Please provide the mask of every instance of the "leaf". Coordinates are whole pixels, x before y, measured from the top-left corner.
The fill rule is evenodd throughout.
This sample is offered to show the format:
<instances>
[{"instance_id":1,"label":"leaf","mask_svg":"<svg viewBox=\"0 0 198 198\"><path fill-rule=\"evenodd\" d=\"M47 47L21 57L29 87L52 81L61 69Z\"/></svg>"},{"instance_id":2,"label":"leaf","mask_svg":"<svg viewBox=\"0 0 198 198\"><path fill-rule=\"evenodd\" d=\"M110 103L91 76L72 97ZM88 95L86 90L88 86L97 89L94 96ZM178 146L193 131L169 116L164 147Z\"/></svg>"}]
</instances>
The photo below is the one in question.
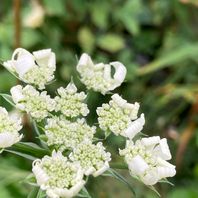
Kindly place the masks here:
<instances>
[{"instance_id":1,"label":"leaf","mask_svg":"<svg viewBox=\"0 0 198 198\"><path fill-rule=\"evenodd\" d=\"M127 185L128 187L136 198L136 194L133 188L129 182L119 173L115 170L111 168L104 174L102 175L105 176L109 176L114 178Z\"/></svg>"},{"instance_id":2,"label":"leaf","mask_svg":"<svg viewBox=\"0 0 198 198\"><path fill-rule=\"evenodd\" d=\"M44 157L42 156L46 155L50 154L49 150L45 149L42 148L37 145L37 144L29 142L20 142L18 143L13 145L12 148L16 149L17 151L25 153L30 154L36 157Z\"/></svg>"},{"instance_id":3,"label":"leaf","mask_svg":"<svg viewBox=\"0 0 198 198\"><path fill-rule=\"evenodd\" d=\"M43 198L45 195L43 191L38 187L34 187L30 193L27 198Z\"/></svg>"},{"instance_id":4,"label":"leaf","mask_svg":"<svg viewBox=\"0 0 198 198\"><path fill-rule=\"evenodd\" d=\"M36 158L30 155L20 152L12 150L7 149L3 150L8 152L11 153L12 153L27 159L34 161Z\"/></svg>"},{"instance_id":5,"label":"leaf","mask_svg":"<svg viewBox=\"0 0 198 198\"><path fill-rule=\"evenodd\" d=\"M185 45L182 47L180 47L177 49L172 50L168 53L162 57L161 57L149 64L142 67L138 69L138 74L140 75L144 75L155 71L163 68L172 66L175 64L190 58L197 58L198 45L197 43L195 44L191 44Z\"/></svg>"},{"instance_id":6,"label":"leaf","mask_svg":"<svg viewBox=\"0 0 198 198\"><path fill-rule=\"evenodd\" d=\"M91 198L93 198L91 196L85 187L84 186L78 195L78 197Z\"/></svg>"},{"instance_id":7,"label":"leaf","mask_svg":"<svg viewBox=\"0 0 198 198\"><path fill-rule=\"evenodd\" d=\"M159 197L161 197L160 193L156 190L154 186L148 186L151 190L155 192Z\"/></svg>"},{"instance_id":8,"label":"leaf","mask_svg":"<svg viewBox=\"0 0 198 198\"><path fill-rule=\"evenodd\" d=\"M15 107L15 105L12 99L11 95L6 94L2 94L1 92L0 96L1 96L10 104Z\"/></svg>"},{"instance_id":9,"label":"leaf","mask_svg":"<svg viewBox=\"0 0 198 198\"><path fill-rule=\"evenodd\" d=\"M113 53L118 51L124 48L125 44L125 42L123 38L119 35L111 33L105 35L103 35L98 38L97 43L98 46L103 49Z\"/></svg>"}]
</instances>

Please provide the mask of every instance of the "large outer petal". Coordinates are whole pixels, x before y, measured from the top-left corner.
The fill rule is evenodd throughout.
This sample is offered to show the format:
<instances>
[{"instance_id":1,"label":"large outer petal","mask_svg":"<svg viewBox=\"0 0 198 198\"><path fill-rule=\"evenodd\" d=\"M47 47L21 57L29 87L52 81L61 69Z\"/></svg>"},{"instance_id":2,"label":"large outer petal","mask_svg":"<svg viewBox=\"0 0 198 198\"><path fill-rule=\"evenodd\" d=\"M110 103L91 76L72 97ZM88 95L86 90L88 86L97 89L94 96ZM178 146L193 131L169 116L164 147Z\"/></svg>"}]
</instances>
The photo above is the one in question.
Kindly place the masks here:
<instances>
[{"instance_id":1,"label":"large outer petal","mask_svg":"<svg viewBox=\"0 0 198 198\"><path fill-rule=\"evenodd\" d=\"M10 91L12 96L13 101L16 103L16 104L24 99L24 94L23 96L22 91L23 89L21 85L17 85L17 86L12 87Z\"/></svg>"},{"instance_id":2,"label":"large outer petal","mask_svg":"<svg viewBox=\"0 0 198 198\"><path fill-rule=\"evenodd\" d=\"M0 134L0 148L4 148L9 147L18 142L22 138L22 134L20 137L17 133L3 132L1 133Z\"/></svg>"},{"instance_id":3,"label":"large outer petal","mask_svg":"<svg viewBox=\"0 0 198 198\"><path fill-rule=\"evenodd\" d=\"M35 66L34 57L31 53L26 50L22 48L17 48L14 52L12 57L13 65L13 66L18 74L19 74L19 77L23 77L23 75L31 69L31 68Z\"/></svg>"},{"instance_id":4,"label":"large outer petal","mask_svg":"<svg viewBox=\"0 0 198 198\"><path fill-rule=\"evenodd\" d=\"M123 136L128 137L130 139L131 139L142 130L145 123L145 121L144 114L141 114L140 118L139 118L136 120L132 122L131 123L128 128L124 131Z\"/></svg>"}]
</instances>

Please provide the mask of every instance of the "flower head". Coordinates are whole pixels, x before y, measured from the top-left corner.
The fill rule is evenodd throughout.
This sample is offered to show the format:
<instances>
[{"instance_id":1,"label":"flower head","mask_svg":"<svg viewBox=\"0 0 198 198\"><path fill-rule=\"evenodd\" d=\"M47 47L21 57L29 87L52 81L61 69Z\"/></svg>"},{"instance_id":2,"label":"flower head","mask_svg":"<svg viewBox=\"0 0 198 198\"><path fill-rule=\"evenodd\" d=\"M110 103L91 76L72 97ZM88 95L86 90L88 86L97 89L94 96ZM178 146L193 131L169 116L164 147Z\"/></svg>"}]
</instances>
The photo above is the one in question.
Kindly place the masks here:
<instances>
[{"instance_id":1,"label":"flower head","mask_svg":"<svg viewBox=\"0 0 198 198\"><path fill-rule=\"evenodd\" d=\"M127 101L121 98L118 94L114 94L111 98L113 99L108 103L110 104L104 104L100 107L97 108L98 120L100 128L105 131L110 131L114 133L116 135L121 135L128 138L132 139L137 133L141 131L145 122L144 115L142 114L137 120L137 116L139 108L139 104L137 103L133 104L127 103Z\"/></svg>"},{"instance_id":2,"label":"flower head","mask_svg":"<svg viewBox=\"0 0 198 198\"><path fill-rule=\"evenodd\" d=\"M20 131L22 127L21 122L21 118L15 116L9 115L6 109L2 107L0 107L0 148L4 148L9 147L16 143L20 141L22 137L23 136L18 133Z\"/></svg>"},{"instance_id":3,"label":"flower head","mask_svg":"<svg viewBox=\"0 0 198 198\"><path fill-rule=\"evenodd\" d=\"M45 127L45 133L47 137L47 143L49 146L53 145L59 148L59 150L64 150L68 148L74 148L79 144L85 140L88 139L92 140L95 132L96 132L96 127L91 127L86 123L85 119L77 119L77 121L76 122L72 122L66 119L62 116L60 117L56 117L47 119L47 124Z\"/></svg>"},{"instance_id":4,"label":"flower head","mask_svg":"<svg viewBox=\"0 0 198 198\"><path fill-rule=\"evenodd\" d=\"M78 194L78 193L84 185L86 183L83 179L83 172L79 164L77 163L71 162L65 157L64 157L60 151L57 152L53 151L51 156L45 156L41 159L42 160L38 159L33 162L33 166L32 170L36 178L38 184L42 190L46 190L47 196L50 198L69 198L73 197Z\"/></svg>"},{"instance_id":5,"label":"flower head","mask_svg":"<svg viewBox=\"0 0 198 198\"><path fill-rule=\"evenodd\" d=\"M57 91L59 95L55 97L56 105L56 111L59 111L67 117L76 117L80 115L86 116L89 112L89 110L87 106L88 105L83 102L85 100L86 96L87 95L83 92L77 93L77 89L74 83L72 82L68 84L66 88L60 87Z\"/></svg>"},{"instance_id":6,"label":"flower head","mask_svg":"<svg viewBox=\"0 0 198 198\"><path fill-rule=\"evenodd\" d=\"M173 177L176 173L175 168L176 167L165 160L171 160L171 156L167 141L164 137L162 140L159 136L155 136L153 137L147 138L143 138L135 142L128 140L126 144L126 148L122 150L120 150L120 156L124 156L125 160L128 165L131 175L134 176L138 177L144 184L149 185L154 185L160 180L167 177Z\"/></svg>"},{"instance_id":7,"label":"flower head","mask_svg":"<svg viewBox=\"0 0 198 198\"><path fill-rule=\"evenodd\" d=\"M3 63L4 66L9 70L17 74L21 80L25 82L36 86L40 89L44 89L46 84L53 80L54 76L54 72L56 68L56 64L55 55L51 50L52 49L47 49L36 51L32 54L26 50L21 48L17 48L14 52L12 56L12 59Z\"/></svg>"},{"instance_id":8,"label":"flower head","mask_svg":"<svg viewBox=\"0 0 198 198\"><path fill-rule=\"evenodd\" d=\"M100 175L104 172L109 168L109 162L111 159L111 154L108 152L106 152L104 147L102 144L102 142L98 142L96 145L91 143L91 141L85 141L83 142L73 149L73 151L69 156L71 160L75 162L79 162L82 167L84 171L85 175L91 175L91 174L95 177Z\"/></svg>"},{"instance_id":9,"label":"flower head","mask_svg":"<svg viewBox=\"0 0 198 198\"><path fill-rule=\"evenodd\" d=\"M16 104L16 108L17 108L28 113L29 114L34 118L39 121L47 117L49 112L53 111L55 108L55 102L49 95L48 96L46 91L41 92L41 93L36 90L35 88L30 85L25 86L24 89L21 85L17 85L17 86L12 87L10 91L14 102Z\"/></svg>"},{"instance_id":10,"label":"flower head","mask_svg":"<svg viewBox=\"0 0 198 198\"><path fill-rule=\"evenodd\" d=\"M124 65L122 63L118 62L111 62L110 64L106 64L102 63L94 64L91 59L88 55L84 53L80 58L79 62L77 66L77 70L80 74L82 83L84 83L88 89L92 89L95 91L103 93L101 94L105 94L109 91L113 90L117 87L119 87L124 80L126 75L126 69ZM112 78L112 75L111 77L112 66L115 70L115 72Z\"/></svg>"}]
</instances>

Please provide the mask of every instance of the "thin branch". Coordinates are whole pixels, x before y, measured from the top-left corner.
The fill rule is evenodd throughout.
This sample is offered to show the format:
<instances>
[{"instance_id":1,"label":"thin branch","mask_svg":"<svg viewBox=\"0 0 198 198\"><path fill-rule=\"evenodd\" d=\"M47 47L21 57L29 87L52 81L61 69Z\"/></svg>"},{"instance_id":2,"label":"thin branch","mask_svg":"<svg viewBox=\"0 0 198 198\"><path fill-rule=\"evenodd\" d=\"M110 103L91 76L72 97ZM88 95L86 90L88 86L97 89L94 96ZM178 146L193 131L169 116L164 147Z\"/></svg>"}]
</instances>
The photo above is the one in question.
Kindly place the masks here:
<instances>
[{"instance_id":1,"label":"thin branch","mask_svg":"<svg viewBox=\"0 0 198 198\"><path fill-rule=\"evenodd\" d=\"M16 48L20 47L21 39L21 18L20 14L21 8L21 0L14 0L14 17L15 33L14 48Z\"/></svg>"}]
</instances>

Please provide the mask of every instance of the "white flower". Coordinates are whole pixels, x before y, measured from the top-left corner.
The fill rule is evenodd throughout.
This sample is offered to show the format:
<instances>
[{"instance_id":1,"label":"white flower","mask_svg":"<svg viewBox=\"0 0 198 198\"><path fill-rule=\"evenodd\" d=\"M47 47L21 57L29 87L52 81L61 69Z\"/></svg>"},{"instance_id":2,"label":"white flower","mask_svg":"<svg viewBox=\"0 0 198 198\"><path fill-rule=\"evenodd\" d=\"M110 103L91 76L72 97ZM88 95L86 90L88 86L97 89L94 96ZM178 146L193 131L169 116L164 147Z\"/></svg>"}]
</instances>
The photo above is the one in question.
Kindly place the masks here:
<instances>
[{"instance_id":1,"label":"white flower","mask_svg":"<svg viewBox=\"0 0 198 198\"><path fill-rule=\"evenodd\" d=\"M21 85L17 85L17 86L12 87L10 91L14 102L15 102L17 108L28 113L29 114L34 118L39 121L43 119L48 116L49 112L53 111L55 108L55 101L52 99L50 97L47 93L48 92L44 91L40 93L33 87L30 85L25 86L24 89Z\"/></svg>"},{"instance_id":2,"label":"white flower","mask_svg":"<svg viewBox=\"0 0 198 198\"><path fill-rule=\"evenodd\" d=\"M89 112L89 110L87 106L88 105L83 102L85 100L86 96L87 95L83 92L77 93L77 89L74 83L72 82L70 82L67 86L66 88L60 87L57 91L59 95L55 97L56 105L56 111L59 111L67 117L76 117L80 115L86 116Z\"/></svg>"},{"instance_id":3,"label":"white flower","mask_svg":"<svg viewBox=\"0 0 198 198\"><path fill-rule=\"evenodd\" d=\"M86 123L85 119L78 119L74 122L72 122L66 119L62 116L60 117L55 117L47 119L47 124L45 127L45 133L47 137L47 143L49 146L53 145L59 148L59 150L64 150L68 148L74 148L79 144L85 140L88 139L92 140L95 132L96 132L96 127L91 127Z\"/></svg>"},{"instance_id":4,"label":"white flower","mask_svg":"<svg viewBox=\"0 0 198 198\"><path fill-rule=\"evenodd\" d=\"M32 0L32 9L30 13L29 12L27 16L25 16L24 24L26 27L35 28L40 27L42 24L44 20L44 18L45 12L43 7L39 4L37 0Z\"/></svg>"},{"instance_id":5,"label":"white flower","mask_svg":"<svg viewBox=\"0 0 198 198\"><path fill-rule=\"evenodd\" d=\"M141 114L140 118L137 119L137 116L139 108L139 104L137 103L131 104L129 103L118 95L119 94L114 94L111 98L113 99L108 103L110 104L104 104L100 107L97 108L98 120L100 128L105 131L110 131L114 133L116 135L121 135L125 137L127 137L131 139L138 133L142 130L143 126L145 123L144 114Z\"/></svg>"},{"instance_id":6,"label":"white flower","mask_svg":"<svg viewBox=\"0 0 198 198\"><path fill-rule=\"evenodd\" d=\"M21 122L21 118L17 116L15 116L9 115L6 109L2 107L0 107L0 148L4 148L9 147L16 143L20 141L22 137L23 136L18 133L20 131L22 127Z\"/></svg>"},{"instance_id":7,"label":"white flower","mask_svg":"<svg viewBox=\"0 0 198 198\"><path fill-rule=\"evenodd\" d=\"M12 59L3 63L4 66L9 70L17 74L21 80L25 82L36 86L40 89L44 89L46 84L53 80L54 76L54 72L56 68L56 64L55 55L51 50L52 49L46 49L33 52L33 54L22 48L17 48L14 52L12 56Z\"/></svg>"},{"instance_id":8,"label":"white flower","mask_svg":"<svg viewBox=\"0 0 198 198\"><path fill-rule=\"evenodd\" d=\"M95 177L99 176L107 170L109 169L109 162L111 159L111 155L110 153L105 151L105 147L102 144L102 142L98 142L96 145L91 143L92 142L88 140L83 142L73 149L73 151L69 156L71 160L75 162L79 162L84 171L84 174L87 175L91 175L91 174Z\"/></svg>"},{"instance_id":9,"label":"white flower","mask_svg":"<svg viewBox=\"0 0 198 198\"><path fill-rule=\"evenodd\" d=\"M101 94L106 94L107 92L115 89L115 88L120 86L124 80L126 75L126 69L124 65L122 63L118 62L112 62L108 64L101 63L95 64L91 60L90 56L84 53L80 58L79 62L77 66L77 70L80 74L82 83L84 83L88 89L92 89L95 91L103 93ZM112 70L112 66L115 70L115 72L113 76L113 78L111 74Z\"/></svg>"},{"instance_id":10,"label":"white flower","mask_svg":"<svg viewBox=\"0 0 198 198\"><path fill-rule=\"evenodd\" d=\"M166 161L171 159L171 154L168 146L167 141L164 137L162 140L159 136L153 136L155 137L143 138L134 142L128 139L126 145L125 149L121 150L120 151L120 156L124 156L125 160L128 165L131 175L134 176L138 177L144 184L149 185L154 185L160 180L167 177L173 177L176 173L175 166Z\"/></svg>"},{"instance_id":11,"label":"white flower","mask_svg":"<svg viewBox=\"0 0 198 198\"><path fill-rule=\"evenodd\" d=\"M51 156L45 156L41 159L42 160L38 159L33 162L33 166L32 170L36 178L37 182L41 189L46 191L47 196L50 198L70 198L76 196L82 188L84 186L85 182L83 179L83 172L81 166L77 163L71 162L65 157L64 157L60 151L56 152L57 151L53 151Z\"/></svg>"}]
</instances>

